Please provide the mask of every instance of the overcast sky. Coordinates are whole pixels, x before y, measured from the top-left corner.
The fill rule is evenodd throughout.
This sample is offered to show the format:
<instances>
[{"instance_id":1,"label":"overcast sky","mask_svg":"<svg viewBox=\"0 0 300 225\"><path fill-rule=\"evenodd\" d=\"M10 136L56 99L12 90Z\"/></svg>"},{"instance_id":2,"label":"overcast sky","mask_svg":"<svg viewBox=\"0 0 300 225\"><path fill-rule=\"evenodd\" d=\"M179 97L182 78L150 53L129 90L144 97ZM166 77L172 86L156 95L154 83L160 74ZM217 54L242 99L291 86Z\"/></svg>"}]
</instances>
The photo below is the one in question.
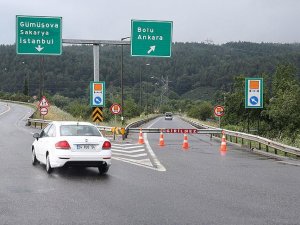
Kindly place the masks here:
<instances>
[{"instance_id":1,"label":"overcast sky","mask_svg":"<svg viewBox=\"0 0 300 225\"><path fill-rule=\"evenodd\" d=\"M118 40L124 37L130 36L131 30L131 19L150 20L162 20L173 21L173 42L204 42L211 39L215 44L220 44L232 41L268 42L285 43L289 43L300 42L300 0L0 0L0 44L11 44L15 43L16 21L16 15L49 16L59 16L63 18L63 38L68 39Z\"/></svg>"}]
</instances>

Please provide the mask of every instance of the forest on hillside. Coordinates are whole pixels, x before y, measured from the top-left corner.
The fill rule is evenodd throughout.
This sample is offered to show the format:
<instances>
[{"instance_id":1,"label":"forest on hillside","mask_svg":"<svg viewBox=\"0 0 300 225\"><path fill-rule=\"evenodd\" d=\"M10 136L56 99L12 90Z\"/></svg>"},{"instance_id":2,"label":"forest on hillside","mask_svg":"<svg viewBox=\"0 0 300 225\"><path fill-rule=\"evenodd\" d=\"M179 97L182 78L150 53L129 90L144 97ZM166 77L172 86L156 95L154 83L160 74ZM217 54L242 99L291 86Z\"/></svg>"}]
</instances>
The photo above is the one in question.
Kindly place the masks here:
<instances>
[{"instance_id":1,"label":"forest on hillside","mask_svg":"<svg viewBox=\"0 0 300 225\"><path fill-rule=\"evenodd\" d=\"M152 58L130 57L130 46L124 46L124 76L125 98L131 97L138 102L140 87L140 77L142 81L142 92L151 96L159 95L166 86L167 80L167 98L175 99L212 100L216 91L228 92L231 88L235 77L241 75L248 77L260 77L263 73L273 74L279 64L291 63L297 69L296 76L300 78L300 44L282 44L238 42L234 42L221 45L216 45L200 43L174 43L172 47L172 58ZM88 98L89 82L93 80L93 53L92 46L64 46L62 56L44 56L16 55L15 45L0 45L0 91L9 92L24 92L24 83L28 83L29 96L38 95L40 87L44 87L44 92L52 95L57 93L63 96L74 98ZM105 81L110 94L118 97L120 90L121 58L121 46L100 46L100 79ZM164 87L162 81L166 81Z\"/></svg>"}]
</instances>

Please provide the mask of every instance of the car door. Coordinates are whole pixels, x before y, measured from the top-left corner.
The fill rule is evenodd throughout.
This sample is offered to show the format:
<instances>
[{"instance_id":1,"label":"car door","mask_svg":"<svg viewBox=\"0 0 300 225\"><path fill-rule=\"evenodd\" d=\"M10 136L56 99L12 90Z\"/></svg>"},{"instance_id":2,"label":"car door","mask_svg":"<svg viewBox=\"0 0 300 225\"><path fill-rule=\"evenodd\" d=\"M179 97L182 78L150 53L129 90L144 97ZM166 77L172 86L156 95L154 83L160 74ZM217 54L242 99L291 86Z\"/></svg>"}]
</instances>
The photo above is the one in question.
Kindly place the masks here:
<instances>
[{"instance_id":1,"label":"car door","mask_svg":"<svg viewBox=\"0 0 300 225\"><path fill-rule=\"evenodd\" d=\"M44 138L43 143L43 144L45 147L43 148L42 155L43 158L46 159L46 155L47 151L51 154L54 148L55 144L56 131L56 127L53 123L52 125L47 131L47 136Z\"/></svg>"},{"instance_id":2,"label":"car door","mask_svg":"<svg viewBox=\"0 0 300 225\"><path fill-rule=\"evenodd\" d=\"M44 163L46 162L44 155L47 148L46 143L48 142L47 137L48 139L48 132L49 130L52 126L52 124L49 124L41 131L40 136L36 142L35 147L35 151L37 159L41 162Z\"/></svg>"}]
</instances>

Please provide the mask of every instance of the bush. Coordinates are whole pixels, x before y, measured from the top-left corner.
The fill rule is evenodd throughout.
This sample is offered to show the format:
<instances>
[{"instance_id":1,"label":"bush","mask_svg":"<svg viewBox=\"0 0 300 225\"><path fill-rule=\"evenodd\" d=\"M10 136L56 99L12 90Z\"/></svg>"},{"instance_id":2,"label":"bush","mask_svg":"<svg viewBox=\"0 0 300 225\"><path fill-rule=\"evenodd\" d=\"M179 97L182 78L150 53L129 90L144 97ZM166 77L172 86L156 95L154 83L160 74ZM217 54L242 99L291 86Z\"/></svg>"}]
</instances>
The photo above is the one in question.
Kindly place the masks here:
<instances>
[{"instance_id":1,"label":"bush","mask_svg":"<svg viewBox=\"0 0 300 225\"><path fill-rule=\"evenodd\" d=\"M201 102L200 104L194 105L188 110L187 115L190 117L198 119L205 121L207 119L212 118L213 114L213 108L211 104L211 103L204 101L206 102Z\"/></svg>"}]
</instances>

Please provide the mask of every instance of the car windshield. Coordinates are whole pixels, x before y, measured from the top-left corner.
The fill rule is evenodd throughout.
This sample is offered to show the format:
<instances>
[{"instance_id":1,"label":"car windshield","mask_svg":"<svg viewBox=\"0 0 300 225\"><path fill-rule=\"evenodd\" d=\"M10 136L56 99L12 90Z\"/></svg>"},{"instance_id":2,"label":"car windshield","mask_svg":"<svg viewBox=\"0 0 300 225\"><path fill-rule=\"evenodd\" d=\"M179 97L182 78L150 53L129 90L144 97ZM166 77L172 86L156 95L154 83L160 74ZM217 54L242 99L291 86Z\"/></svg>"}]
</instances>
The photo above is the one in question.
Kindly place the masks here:
<instances>
[{"instance_id":1,"label":"car windshield","mask_svg":"<svg viewBox=\"0 0 300 225\"><path fill-rule=\"evenodd\" d=\"M87 125L61 125L60 128L60 132L61 136L102 136L100 132L96 127Z\"/></svg>"}]
</instances>

